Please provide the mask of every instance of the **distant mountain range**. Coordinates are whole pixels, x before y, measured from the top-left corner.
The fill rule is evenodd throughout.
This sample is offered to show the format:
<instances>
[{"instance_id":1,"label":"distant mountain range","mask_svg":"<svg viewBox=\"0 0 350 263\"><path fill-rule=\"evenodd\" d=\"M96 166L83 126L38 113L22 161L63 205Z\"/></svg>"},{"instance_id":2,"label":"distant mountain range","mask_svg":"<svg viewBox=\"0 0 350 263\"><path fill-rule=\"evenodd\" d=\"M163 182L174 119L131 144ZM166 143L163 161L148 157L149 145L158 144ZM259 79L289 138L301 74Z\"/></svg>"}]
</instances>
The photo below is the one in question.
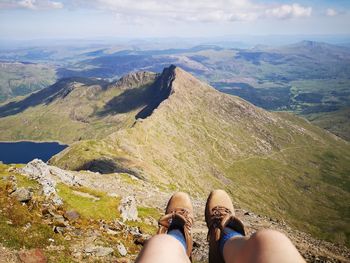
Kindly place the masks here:
<instances>
[{"instance_id":1,"label":"distant mountain range","mask_svg":"<svg viewBox=\"0 0 350 263\"><path fill-rule=\"evenodd\" d=\"M164 68L172 64L179 66L193 74L197 77L208 82L214 87L223 92L241 97L255 105L271 111L289 111L300 115L343 138L349 140L349 124L342 114L350 108L350 48L345 45L337 45L306 40L297 43L280 46L257 45L252 48L244 48L232 47L219 41L214 44L203 44L191 47L184 43L179 48L154 45L146 41L141 43L133 42L129 46L125 43L113 46L93 44L77 47L52 46L48 48L34 48L0 51L0 59L7 61L26 61L26 63L8 62L2 62L2 69L0 73L0 102L38 90L53 84L56 79L83 78L97 78L112 82L117 80L123 75L141 70L160 73ZM334 117L322 121L324 115Z\"/></svg>"}]
</instances>

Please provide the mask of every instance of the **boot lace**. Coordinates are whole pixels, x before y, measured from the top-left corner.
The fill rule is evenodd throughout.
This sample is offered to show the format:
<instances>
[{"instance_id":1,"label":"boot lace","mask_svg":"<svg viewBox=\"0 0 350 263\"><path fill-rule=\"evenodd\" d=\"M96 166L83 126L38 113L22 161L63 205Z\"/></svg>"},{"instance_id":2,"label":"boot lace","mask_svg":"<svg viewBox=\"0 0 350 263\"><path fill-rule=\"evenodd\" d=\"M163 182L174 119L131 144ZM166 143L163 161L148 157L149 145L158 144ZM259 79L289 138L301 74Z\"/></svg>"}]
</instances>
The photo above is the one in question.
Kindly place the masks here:
<instances>
[{"instance_id":1,"label":"boot lace","mask_svg":"<svg viewBox=\"0 0 350 263\"><path fill-rule=\"evenodd\" d=\"M186 209L181 208L177 208L169 213L170 214L167 214L162 217L161 218L158 223L159 226L162 226L168 229L173 221L174 220L179 217L180 218L185 222L184 225L184 231L186 231L190 234L193 223L193 218L189 215L189 211Z\"/></svg>"},{"instance_id":2,"label":"boot lace","mask_svg":"<svg viewBox=\"0 0 350 263\"><path fill-rule=\"evenodd\" d=\"M225 226L221 223L226 221L231 217L233 217L232 213L228 208L220 206L215 206L217 207L212 208L212 215L209 222L208 227L209 229L207 237L208 242L211 236L213 236L214 237L216 241L220 239L221 233L224 229Z\"/></svg>"}]
</instances>

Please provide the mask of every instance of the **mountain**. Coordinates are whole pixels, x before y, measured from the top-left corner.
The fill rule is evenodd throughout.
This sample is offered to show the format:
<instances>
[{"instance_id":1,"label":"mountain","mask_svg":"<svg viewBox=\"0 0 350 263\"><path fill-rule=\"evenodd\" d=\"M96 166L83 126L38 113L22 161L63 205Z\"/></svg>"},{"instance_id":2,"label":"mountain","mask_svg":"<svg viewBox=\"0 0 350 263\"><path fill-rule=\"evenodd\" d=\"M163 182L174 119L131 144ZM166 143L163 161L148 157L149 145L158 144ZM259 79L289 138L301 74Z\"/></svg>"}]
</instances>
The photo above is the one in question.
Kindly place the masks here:
<instances>
[{"instance_id":1,"label":"mountain","mask_svg":"<svg viewBox=\"0 0 350 263\"><path fill-rule=\"evenodd\" d=\"M125 173L166 191L184 190L202 199L213 188L224 188L231 194L237 206L257 213L287 221L294 226L321 238L349 244L349 205L343 201L349 199L350 144L303 119L287 113L266 111L238 97L222 93L178 67L171 66L159 74L144 71L131 73L112 83L99 79L83 78L65 78L51 86L28 96L0 107L0 140L56 140L71 144L68 148L50 160L51 164L70 170L88 170L105 174L116 173Z\"/></svg>"},{"instance_id":2,"label":"mountain","mask_svg":"<svg viewBox=\"0 0 350 263\"><path fill-rule=\"evenodd\" d=\"M87 77L98 77L111 78L122 75L134 70L148 70L159 72L167 65L176 64L200 78L209 82L216 88L223 92L242 97L257 106L270 110L275 110L291 111L305 117L315 114L326 114L330 112L335 112L350 106L349 80L350 70L350 48L326 43L311 41L302 41L297 43L278 47L258 46L251 49L223 48L215 46L202 46L185 49L149 50L125 50L94 57L63 68L58 69L58 75L64 77L77 75ZM341 130L347 130L347 124L340 122L335 118L331 126L340 127L334 132L342 136Z\"/></svg>"},{"instance_id":3,"label":"mountain","mask_svg":"<svg viewBox=\"0 0 350 263\"><path fill-rule=\"evenodd\" d=\"M304 40L300 42L293 44L281 47L279 49L285 52L298 53L307 53L312 56L316 56L319 54L323 54L334 55L336 54L340 56L344 56L348 57L349 55L349 48L345 48L341 46L330 44L324 42L320 42ZM313 52L313 54L311 53L309 52Z\"/></svg>"},{"instance_id":4,"label":"mountain","mask_svg":"<svg viewBox=\"0 0 350 263\"><path fill-rule=\"evenodd\" d=\"M135 120L133 114L138 109L146 105L153 93L151 84L158 74L148 72L137 72L125 76L113 83L109 83L104 80L78 77L62 79L53 85L32 94L21 100L13 102L0 106L0 127L2 140L21 140L25 139L38 140L56 140L68 143L82 139L93 138L102 138L108 134L124 126L131 126Z\"/></svg>"},{"instance_id":5,"label":"mountain","mask_svg":"<svg viewBox=\"0 0 350 263\"><path fill-rule=\"evenodd\" d=\"M246 208L258 213L287 221L294 226L311 233L316 236L342 243L349 244L349 205L343 201L349 199L350 144L345 141L311 124L307 121L287 113L277 113L269 112L257 107L242 99L218 91L178 67L172 66L163 71L150 86L154 92L146 104L129 113L135 121L132 125L124 126L102 139L79 141L51 159L50 163L65 169L76 170L89 170L106 174L117 172L124 172L168 191L179 189L189 192L194 196L203 197L213 188L224 188L230 193L238 207ZM120 95L113 99L115 103L107 114L115 114L112 109L119 108Z\"/></svg>"},{"instance_id":6,"label":"mountain","mask_svg":"<svg viewBox=\"0 0 350 263\"><path fill-rule=\"evenodd\" d=\"M180 45L184 48L171 48L174 44L160 47L135 44L105 45L82 45L78 47L41 47L13 50L0 50L0 59L8 61L26 61L30 63L43 63L50 66L51 71L40 70L33 71L32 78L26 77L22 70L13 71L10 75L6 72L5 76L0 74L0 89L5 89L2 96L0 91L0 101L19 95L25 95L38 89L43 88L52 83L44 80L52 75L58 78L74 78L78 76L84 78L106 78L110 80L115 80L132 71L152 71L160 73L164 68L174 63L202 80L210 82L212 86L223 92L239 96L259 107L269 110L278 111L290 111L307 118L317 125L321 123L308 116L335 114L350 106L350 93L349 89L350 79L350 51L349 47L320 42L306 40L297 43L281 46L270 46L258 45L253 48L247 48L241 49L219 42L215 45L200 45L191 47ZM344 132L349 134L348 123L343 122L341 117L332 119L328 118L328 125L321 126L345 139ZM8 82L14 85L8 88Z\"/></svg>"}]
</instances>

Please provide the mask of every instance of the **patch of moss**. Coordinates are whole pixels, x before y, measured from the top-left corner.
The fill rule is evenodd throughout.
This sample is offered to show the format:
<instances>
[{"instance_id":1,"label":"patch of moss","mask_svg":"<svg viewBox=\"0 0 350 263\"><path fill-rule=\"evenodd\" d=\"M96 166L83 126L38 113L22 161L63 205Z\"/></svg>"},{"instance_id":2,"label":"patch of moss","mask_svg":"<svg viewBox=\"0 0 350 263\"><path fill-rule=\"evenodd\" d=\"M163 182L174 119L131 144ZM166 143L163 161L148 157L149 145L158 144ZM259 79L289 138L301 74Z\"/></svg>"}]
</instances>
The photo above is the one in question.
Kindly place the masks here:
<instances>
[{"instance_id":1,"label":"patch of moss","mask_svg":"<svg viewBox=\"0 0 350 263\"><path fill-rule=\"evenodd\" d=\"M128 174L124 173L120 173L117 175L121 175L120 176L123 181L124 182L131 185L135 185L139 183L140 182L136 179L134 179Z\"/></svg>"},{"instance_id":2,"label":"patch of moss","mask_svg":"<svg viewBox=\"0 0 350 263\"><path fill-rule=\"evenodd\" d=\"M39 187L39 185L37 181L30 179L24 175L16 174L15 176L17 180L17 186L20 187L28 187L35 188Z\"/></svg>"},{"instance_id":3,"label":"patch of moss","mask_svg":"<svg viewBox=\"0 0 350 263\"><path fill-rule=\"evenodd\" d=\"M138 207L138 214L140 218L152 217L157 220L160 216L161 214L158 209L149 207Z\"/></svg>"},{"instance_id":4,"label":"patch of moss","mask_svg":"<svg viewBox=\"0 0 350 263\"><path fill-rule=\"evenodd\" d=\"M62 237L54 233L51 227L43 223L40 216L40 211L33 210L29 211L27 206L8 196L7 197L6 184L0 184L0 206L1 210L0 217L0 243L8 247L17 249L24 248L45 248L49 243L50 238L54 239L56 245L64 245L65 243Z\"/></svg>"},{"instance_id":5,"label":"patch of moss","mask_svg":"<svg viewBox=\"0 0 350 263\"><path fill-rule=\"evenodd\" d=\"M78 187L72 188L62 183L57 185L58 192L59 196L63 199L66 209L73 209L77 211L83 218L88 219L96 219L113 220L120 217L118 209L120 203L120 199L113 197L109 196L105 193L85 188ZM92 198L85 196L81 196L73 191L77 191L91 195Z\"/></svg>"}]
</instances>

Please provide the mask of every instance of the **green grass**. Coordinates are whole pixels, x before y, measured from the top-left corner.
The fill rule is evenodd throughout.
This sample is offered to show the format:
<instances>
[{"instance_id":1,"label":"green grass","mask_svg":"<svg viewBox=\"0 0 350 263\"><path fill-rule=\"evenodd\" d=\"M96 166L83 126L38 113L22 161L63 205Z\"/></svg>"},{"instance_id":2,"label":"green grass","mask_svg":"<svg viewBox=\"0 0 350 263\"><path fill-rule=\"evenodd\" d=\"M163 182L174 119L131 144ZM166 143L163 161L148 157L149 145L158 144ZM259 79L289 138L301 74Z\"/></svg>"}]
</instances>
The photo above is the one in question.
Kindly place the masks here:
<instances>
[{"instance_id":1,"label":"green grass","mask_svg":"<svg viewBox=\"0 0 350 263\"><path fill-rule=\"evenodd\" d=\"M158 220L161 214L157 209L150 207L138 207L138 214L140 218L151 217L152 217L157 220Z\"/></svg>"},{"instance_id":2,"label":"green grass","mask_svg":"<svg viewBox=\"0 0 350 263\"><path fill-rule=\"evenodd\" d=\"M50 244L49 239L50 238L54 239L56 245L65 245L65 242L62 237L55 234L50 226L42 222L40 215L41 213L35 208L31 211L28 210L28 206L23 206L21 203L7 195L6 186L7 185L6 181L0 180L0 207L1 211L0 216L0 243L8 247L16 249L27 248L27 249L34 248L44 248ZM10 173L7 171L10 166L4 165L0 165L0 176L7 176L11 174L16 175L18 186L25 187L38 187L33 181L29 180L24 177L17 174ZM26 229L25 226L30 223L30 227Z\"/></svg>"},{"instance_id":3,"label":"green grass","mask_svg":"<svg viewBox=\"0 0 350 263\"><path fill-rule=\"evenodd\" d=\"M130 221L127 222L128 225L136 227L139 227L143 233L148 233L146 234L154 235L156 232L158 227L153 225L147 224L144 221L145 219L150 217L157 221L160 218L161 214L157 209L150 207L138 207L138 217L143 221L138 222Z\"/></svg>"},{"instance_id":4,"label":"green grass","mask_svg":"<svg viewBox=\"0 0 350 263\"><path fill-rule=\"evenodd\" d=\"M349 161L349 156L343 156L344 152L334 151L334 149L305 147L298 149L293 149L271 158L256 157L233 165L228 171L234 185L240 185L238 188L227 186L235 201L241 205L262 214L280 219L284 219L298 228L324 239L331 240L344 244L349 245L350 235L350 225L346 219L350 217L348 205L344 200L350 199L350 181L348 176L350 172Z\"/></svg>"},{"instance_id":5,"label":"green grass","mask_svg":"<svg viewBox=\"0 0 350 263\"><path fill-rule=\"evenodd\" d=\"M61 183L57 187L59 196L63 199L66 210L72 209L78 212L83 218L88 219L96 219L113 220L120 217L118 207L120 202L119 198L109 196L105 193L81 187L77 188L73 188ZM73 192L74 190L80 192L89 194L94 197L100 200L95 200L91 198L87 197L81 196Z\"/></svg>"},{"instance_id":6,"label":"green grass","mask_svg":"<svg viewBox=\"0 0 350 263\"><path fill-rule=\"evenodd\" d=\"M203 195L216 188L226 188L238 206L264 215L286 220L290 224L317 237L349 245L349 241L348 204L343 201L350 198L349 190L350 148L344 141L335 139L326 132L303 119L287 113L272 113L275 122L264 119L265 113L253 111L258 117L242 114L233 121L230 114L234 115L241 109L229 109L232 113L226 112L221 115L213 114L213 108L209 109L200 102L193 99L192 103L198 108L185 108L190 106L184 105L180 108L172 109L177 114L159 110L156 115L131 129L119 132L101 141L92 143L89 152L84 155L81 150L86 143L77 144L71 147L53 162L61 166L76 167L79 163L76 158L81 158L81 153L85 156L84 161L101 156L121 157L127 160L125 165L136 165L148 175L147 179L160 186ZM194 111L200 109L200 116ZM133 149L143 149L138 152ZM128 148L122 146L127 144Z\"/></svg>"},{"instance_id":7,"label":"green grass","mask_svg":"<svg viewBox=\"0 0 350 263\"><path fill-rule=\"evenodd\" d=\"M7 116L0 118L0 140L43 140L58 141L66 143L70 143L82 140L93 139L101 139L119 129L132 126L135 120L135 114L146 104L141 99L147 95L148 90L146 89L154 76L150 74L150 80L145 80L145 83L131 83L132 87L128 87L127 91L113 86L106 89L96 85L89 86L82 83L65 83L64 81L58 82L57 86L61 85L61 93L68 89L68 85L74 85L74 88L67 96L54 99L49 103L45 102L56 95L50 94L51 97L44 97L41 102L30 96L27 99L31 102L35 101L36 105L25 109L17 114ZM131 92L140 93L138 100L130 100L137 103L130 110L124 111L114 112L114 106L113 101L115 100L125 106L125 103L130 104L130 101L122 102L126 95L122 95L127 92ZM22 99L20 100L16 103L25 104ZM7 109L10 113L12 109Z\"/></svg>"},{"instance_id":8,"label":"green grass","mask_svg":"<svg viewBox=\"0 0 350 263\"><path fill-rule=\"evenodd\" d=\"M305 116L306 118L314 124L327 130L331 132L348 141L350 141L350 107L346 107L337 111L322 113L309 114Z\"/></svg>"},{"instance_id":9,"label":"green grass","mask_svg":"<svg viewBox=\"0 0 350 263\"><path fill-rule=\"evenodd\" d=\"M18 187L22 187L29 188L27 187L33 188L35 189L39 187L39 186L38 182L23 175L17 174L15 176L17 180L17 183Z\"/></svg>"}]
</instances>

